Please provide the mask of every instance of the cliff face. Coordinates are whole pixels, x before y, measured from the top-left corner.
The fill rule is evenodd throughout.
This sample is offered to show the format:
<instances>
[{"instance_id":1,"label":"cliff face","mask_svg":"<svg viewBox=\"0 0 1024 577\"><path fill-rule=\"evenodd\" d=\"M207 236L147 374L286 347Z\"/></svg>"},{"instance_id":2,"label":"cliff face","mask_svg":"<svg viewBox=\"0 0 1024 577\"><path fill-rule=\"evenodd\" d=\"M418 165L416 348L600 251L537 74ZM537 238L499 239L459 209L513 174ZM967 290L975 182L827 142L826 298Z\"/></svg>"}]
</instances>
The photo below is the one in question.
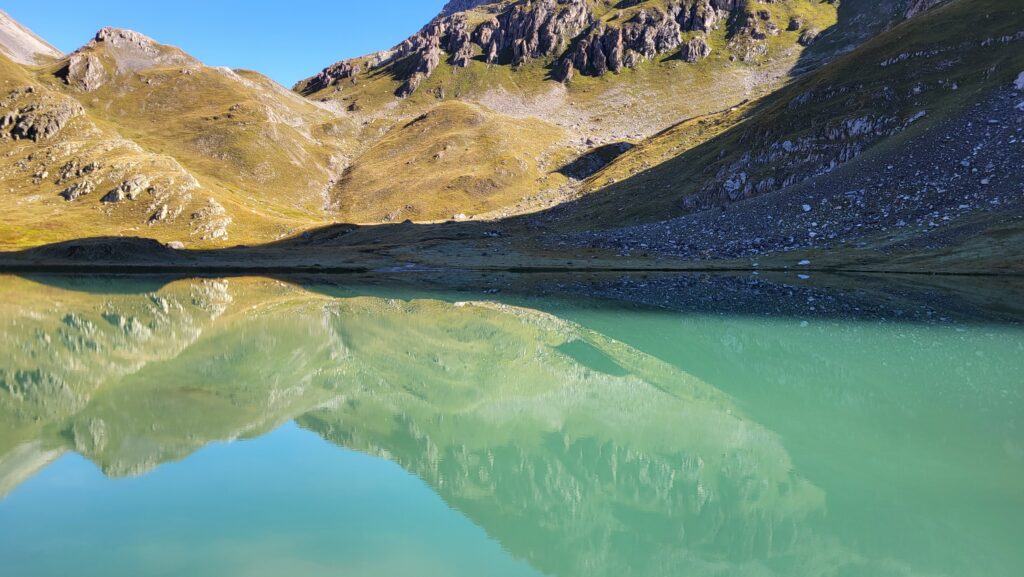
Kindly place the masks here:
<instances>
[{"instance_id":1,"label":"cliff face","mask_svg":"<svg viewBox=\"0 0 1024 577\"><path fill-rule=\"evenodd\" d=\"M403 81L395 95L407 98L445 60L455 67L467 67L473 58L491 65L521 66L534 58L551 61L551 78L568 82L576 72L594 77L635 67L641 62L676 51L683 62L693 63L708 57L712 49L705 35L713 31L725 28L730 50L745 60L767 53L766 40L787 26L790 31L803 30L803 18L793 17L786 22L775 22L773 12L743 0L666 0L659 2L624 1L616 3L594 3L587 0L521 0L514 2L485 2L469 0L450 2L431 23L397 47L374 56L366 67L366 58L335 63L313 77L296 84L296 90L309 95L354 78L367 70L395 64L395 76ZM781 1L768 3L795 10L799 2ZM806 34L804 43L811 43L817 32Z\"/></svg>"}]
</instances>

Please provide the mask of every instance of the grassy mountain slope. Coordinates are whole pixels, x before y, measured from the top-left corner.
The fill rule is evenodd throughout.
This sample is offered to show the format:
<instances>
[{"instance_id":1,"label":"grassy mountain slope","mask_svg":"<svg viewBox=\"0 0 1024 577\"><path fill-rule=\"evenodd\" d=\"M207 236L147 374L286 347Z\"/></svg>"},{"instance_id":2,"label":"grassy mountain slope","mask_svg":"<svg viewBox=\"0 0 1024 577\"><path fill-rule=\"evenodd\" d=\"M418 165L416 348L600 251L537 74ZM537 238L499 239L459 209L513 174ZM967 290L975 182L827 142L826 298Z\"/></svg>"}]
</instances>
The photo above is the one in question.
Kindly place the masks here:
<instances>
[{"instance_id":1,"label":"grassy mountain slope","mask_svg":"<svg viewBox=\"0 0 1024 577\"><path fill-rule=\"evenodd\" d=\"M187 215L203 208L196 179L173 158L145 150L107 125L92 118L77 100L40 85L24 68L0 55L0 118L0 191L4 199L4 209L0 215L0 245L7 249L81 237L115 234L153 236L165 238L189 238L193 227L204 227L209 221L199 218L190 220ZM130 193L138 199L132 202L105 202L101 200L131 181Z\"/></svg>"},{"instance_id":2,"label":"grassy mountain slope","mask_svg":"<svg viewBox=\"0 0 1024 577\"><path fill-rule=\"evenodd\" d=\"M252 220L251 229L238 236L269 236L258 231L259 220L307 222L323 219L326 190L346 164L346 140L354 135L354 127L342 117L294 95L257 73L207 67L175 48L162 45L131 31L105 29L83 48L48 71L54 74L44 77L53 88L62 88L78 98L92 113L149 149L172 155L195 174L203 186L217 191L218 196L243 208L233 219L241 230Z\"/></svg>"},{"instance_id":3,"label":"grassy mountain slope","mask_svg":"<svg viewBox=\"0 0 1024 577\"><path fill-rule=\"evenodd\" d=\"M958 114L995 89L1009 86L1024 66L1024 10L999 0L957 0L904 23L870 41L852 53L797 80L768 97L720 113L683 122L640 144L594 175L581 190L590 195L574 207L584 222L613 226L640 221L656 221L778 190L831 172L877 145L897 149L908 139L928 127Z\"/></svg>"},{"instance_id":4,"label":"grassy mountain slope","mask_svg":"<svg viewBox=\"0 0 1024 577\"><path fill-rule=\"evenodd\" d=\"M559 145L565 136L556 127L535 119L518 119L503 117L481 107L456 101L441 103L422 116L392 130L362 153L331 193L336 211L359 221L448 219L459 213L473 214L511 205L532 194L548 180L560 185L566 179L553 171L561 165Z\"/></svg>"},{"instance_id":5,"label":"grassy mountain slope","mask_svg":"<svg viewBox=\"0 0 1024 577\"><path fill-rule=\"evenodd\" d=\"M216 246L231 242L267 242L325 221L326 191L348 162L342 151L355 129L343 117L296 95L257 73L205 67L176 48L162 46L137 33L104 28L87 46L62 60L37 67L23 67L0 56L3 113L10 117L4 124L2 181L9 208L0 224L0 247L13 248L88 236L121 235L143 236L195 246ZM41 131L30 134L34 122Z\"/></svg>"},{"instance_id":6,"label":"grassy mountain slope","mask_svg":"<svg viewBox=\"0 0 1024 577\"><path fill-rule=\"evenodd\" d=\"M826 3L706 1L722 7L711 24L677 19L679 2L509 1L440 17L393 51L337 64L296 87L311 103L252 73L206 68L180 51L124 31L102 31L95 41L56 65L9 70L83 110L79 116L114 135L131 137L146 154L166 155L195 179L201 208L155 207L117 229L96 218L86 229L211 245L272 240L326 223L495 219L571 201L546 212L461 228L431 227L324 228L258 250L182 256L183 262L254 258L283 260L303 249L302 263L336 264L366 257L376 266L395 258L474 266L499 254L512 265L597 259L604 264L637 253L684 260L735 259L806 250L816 263L868 262L833 248L876 249L872 269L895 255L954 253L971 234L986 241L964 254L1012 254L1018 233L1012 166L1020 160L1014 80L1022 69L1023 9L999 0L902 1ZM53 235L43 236L34 226L28 235L11 219L9 247L74 237L51 211ZM4 179L21 191L33 145L19 139L22 155ZM29 258L74 258L74 247L61 246ZM133 176L125 175L108 194L126 195ZM709 44L710 55L687 57L698 39ZM661 104L678 123L667 126ZM1001 258L998 270L1006 270L1013 257ZM822 27L813 43L805 32ZM35 199L40 189L18 193Z\"/></svg>"},{"instance_id":7,"label":"grassy mountain slope","mask_svg":"<svg viewBox=\"0 0 1024 577\"><path fill-rule=\"evenodd\" d=\"M363 140L374 142L380 132L397 139L404 133L393 131L447 103L458 102L482 107L489 135L528 120L540 129L544 121L549 147L541 147L526 130L517 144L531 153L546 148L547 156L564 158L566 164L607 144L639 141L682 119L703 115L766 93L786 77L806 49L799 41L807 31L823 30L835 23L837 11L834 4L805 0L751 3L742 9L713 11L716 19L703 30L684 30L664 24L678 2L647 0L643 2L485 2L467 11L435 20L418 35L393 50L335 64L316 77L300 82L295 89L310 98L346 109L351 118L365 126ZM551 170L512 186L501 184L494 201L483 205L472 200L455 207L447 185L496 169L487 144L460 157L457 163L443 163L431 168L437 181L405 190L401 195L421 195L405 203L379 194L373 184L357 193L380 207L356 211L354 221L379 220L384 216L422 220L448 218L457 213L486 217L541 209L564 196L565 179ZM622 68L602 74L582 70L563 83L555 78L557 68L580 42L602 30L632 29L653 39L657 33L673 39L643 55L625 47ZM457 29L470 37L495 20L532 42L546 24L529 17L546 10L562 15L546 21L561 37L551 51L518 61L512 48L502 48L491 62L480 41L466 43L458 52L450 45ZM404 157L392 163L380 162L379 148L353 162L353 175L371 169L389 179L410 169ZM682 59L687 41L705 38L711 54L693 63ZM569 13L580 5L587 11L585 26L569 29ZM354 183L364 186L367 179L344 178L334 196L349 197ZM437 53L420 54L406 45L427 45L438 43ZM418 83L410 95L396 96L412 77ZM427 191L436 202L434 207L422 202Z\"/></svg>"},{"instance_id":8,"label":"grassy mountain slope","mask_svg":"<svg viewBox=\"0 0 1024 577\"><path fill-rule=\"evenodd\" d=\"M679 125L617 159L589 182L591 194L550 213L549 225L578 231L611 230L573 234L567 245L614 249L621 255L653 253L687 260L736 259L734 266L811 263L816 267L980 273L1020 272L1024 243L1024 215L1017 169L1024 161L1019 143L1024 124L1020 91L1014 82L1024 67L1024 8L993 0L954 0L893 28L843 58L801 78L766 99L708 118Z\"/></svg>"},{"instance_id":9,"label":"grassy mountain slope","mask_svg":"<svg viewBox=\"0 0 1024 577\"><path fill-rule=\"evenodd\" d=\"M166 182L157 166L134 164L121 181L88 179L88 192L63 203L56 200L65 179L30 178L33 173L11 170L3 177L20 196L42 200L38 211L12 213L0 239L0 246L16 248L88 236L134 235L199 247L268 242L334 221L374 222L398 217L432 220L499 210L529 197L539 188L560 186L566 179L556 171L566 159L566 136L555 127L534 119L508 117L469 104L451 103L426 113L423 122L367 122L328 103L311 102L255 72L207 67L182 51L128 30L105 29L81 49L61 60L37 67L4 66L10 89L29 85L64 102L113 139L121 138L139 153L162 157L187 177L187 186ZM22 141L12 162L27 163L26 156L38 153L39 142ZM81 166L104 165L104 153L94 152L76 159ZM431 148L430 158L422 164L411 141ZM35 168L52 176L59 167L52 158ZM109 147L79 133L83 145ZM114 192L125 181L130 191ZM77 214L88 215L79 227Z\"/></svg>"}]
</instances>

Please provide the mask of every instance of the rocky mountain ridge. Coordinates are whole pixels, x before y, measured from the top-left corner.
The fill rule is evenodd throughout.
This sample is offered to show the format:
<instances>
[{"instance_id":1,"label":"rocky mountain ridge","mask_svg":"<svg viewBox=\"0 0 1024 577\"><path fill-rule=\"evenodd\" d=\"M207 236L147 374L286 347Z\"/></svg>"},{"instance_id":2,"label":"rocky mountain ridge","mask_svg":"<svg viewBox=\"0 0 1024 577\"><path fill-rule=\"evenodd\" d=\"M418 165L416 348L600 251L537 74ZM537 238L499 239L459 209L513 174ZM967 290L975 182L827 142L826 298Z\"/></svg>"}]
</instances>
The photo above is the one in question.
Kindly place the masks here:
<instances>
[{"instance_id":1,"label":"rocky mountain ridge","mask_svg":"<svg viewBox=\"0 0 1024 577\"><path fill-rule=\"evenodd\" d=\"M723 27L728 28L729 49L745 60L763 55L768 49L765 40L784 29L801 32L801 43L810 44L820 31L805 27L803 18L793 14L784 22L775 22L773 12L742 0L671 0L655 2L629 0L612 4L578 0L522 0L515 2L450 2L435 19L422 30L391 50L374 56L369 62L343 61L326 68L314 77L297 83L295 89L305 94L312 94L377 68L400 62L400 85L396 92L398 97L408 97L445 60L455 67L466 67L474 57L490 64L520 66L533 59L553 59L551 77L564 82L570 81L575 73L597 76L636 67L639 63L678 49L680 60L693 63L707 57L712 51L705 34ZM486 7L487 13L470 11ZM787 0L769 3L787 5Z\"/></svg>"}]
</instances>

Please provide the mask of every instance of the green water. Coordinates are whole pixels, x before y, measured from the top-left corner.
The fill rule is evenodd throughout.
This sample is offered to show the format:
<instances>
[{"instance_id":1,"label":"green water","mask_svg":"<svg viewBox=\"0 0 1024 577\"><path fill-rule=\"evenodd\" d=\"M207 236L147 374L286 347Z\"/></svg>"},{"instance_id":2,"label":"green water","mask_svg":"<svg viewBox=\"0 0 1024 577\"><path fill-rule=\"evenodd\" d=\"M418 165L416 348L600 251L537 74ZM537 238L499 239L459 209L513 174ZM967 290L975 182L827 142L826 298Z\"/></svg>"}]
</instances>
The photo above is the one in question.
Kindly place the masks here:
<instances>
[{"instance_id":1,"label":"green water","mask_svg":"<svg viewBox=\"0 0 1024 577\"><path fill-rule=\"evenodd\" d=\"M595 302L329 287L261 279L150 280L0 278L0 575L7 576L623 576L1021 576L1024 565L1024 330L1011 326L897 324L889 322L671 313Z\"/></svg>"}]
</instances>

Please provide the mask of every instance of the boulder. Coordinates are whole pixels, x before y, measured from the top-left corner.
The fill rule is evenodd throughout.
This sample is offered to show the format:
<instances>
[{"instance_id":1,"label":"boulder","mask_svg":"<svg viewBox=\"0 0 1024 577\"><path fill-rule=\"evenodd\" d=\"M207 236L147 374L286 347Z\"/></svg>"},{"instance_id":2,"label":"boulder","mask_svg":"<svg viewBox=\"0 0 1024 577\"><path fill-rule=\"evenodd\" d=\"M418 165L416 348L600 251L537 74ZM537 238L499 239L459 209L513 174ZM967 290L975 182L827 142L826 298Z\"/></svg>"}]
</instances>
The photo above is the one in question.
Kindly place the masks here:
<instances>
[{"instance_id":1,"label":"boulder","mask_svg":"<svg viewBox=\"0 0 1024 577\"><path fill-rule=\"evenodd\" d=\"M686 62L695 63L709 56L711 52L711 48L703 36L697 36L692 39L681 47L680 54L680 58Z\"/></svg>"},{"instance_id":2,"label":"boulder","mask_svg":"<svg viewBox=\"0 0 1024 577\"><path fill-rule=\"evenodd\" d=\"M70 186L61 192L59 196L63 197L66 201L74 201L81 197L92 193L95 189L95 185L90 179L85 179Z\"/></svg>"},{"instance_id":3,"label":"boulder","mask_svg":"<svg viewBox=\"0 0 1024 577\"><path fill-rule=\"evenodd\" d=\"M135 200L150 186L148 177L140 175L124 181L114 189L113 189L100 200L105 203L117 203L126 200Z\"/></svg>"},{"instance_id":4,"label":"boulder","mask_svg":"<svg viewBox=\"0 0 1024 577\"><path fill-rule=\"evenodd\" d=\"M798 41L801 45L806 47L812 45L817 39L820 34L820 30L813 28L811 28L804 31L801 35Z\"/></svg>"}]
</instances>

